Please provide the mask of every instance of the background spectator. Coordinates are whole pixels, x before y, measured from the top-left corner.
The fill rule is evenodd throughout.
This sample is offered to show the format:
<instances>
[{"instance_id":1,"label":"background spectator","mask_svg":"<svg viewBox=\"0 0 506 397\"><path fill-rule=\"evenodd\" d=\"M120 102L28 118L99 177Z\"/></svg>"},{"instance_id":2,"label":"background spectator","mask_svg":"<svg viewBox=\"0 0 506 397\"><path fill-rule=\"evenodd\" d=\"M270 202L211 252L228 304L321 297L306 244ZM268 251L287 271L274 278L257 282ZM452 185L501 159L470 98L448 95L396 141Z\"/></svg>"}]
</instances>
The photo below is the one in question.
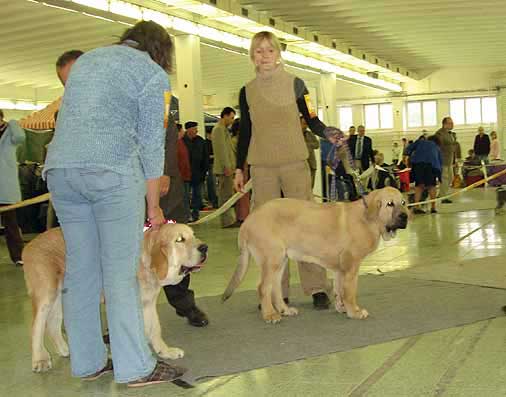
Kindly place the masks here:
<instances>
[{"instance_id":1,"label":"background spectator","mask_svg":"<svg viewBox=\"0 0 506 397\"><path fill-rule=\"evenodd\" d=\"M7 123L4 119L4 113L0 109L0 173L1 177L0 190L0 207L21 201L21 193L18 172L18 166L16 158L16 152L17 146L23 143L25 139L25 134L16 121L12 120ZM16 210L1 213L1 220L5 230L5 236L8 250L11 259L16 266L22 266L23 264L21 256L24 244L21 232L17 222Z\"/></svg>"},{"instance_id":2,"label":"background spectator","mask_svg":"<svg viewBox=\"0 0 506 397\"><path fill-rule=\"evenodd\" d=\"M231 107L226 107L221 111L220 119L213 129L213 148L215 152L215 160L213 170L211 170L215 175L218 182L218 194L219 206L222 206L234 194L233 179L233 172L236 160L232 140L228 127L233 124L236 112ZM222 227L230 227L237 226L234 209L231 208L221 215L221 221Z\"/></svg>"},{"instance_id":3,"label":"background spectator","mask_svg":"<svg viewBox=\"0 0 506 397\"><path fill-rule=\"evenodd\" d=\"M186 132L183 140L188 150L191 169L191 180L190 184L191 190L191 221L195 221L199 219L199 215L202 204L202 185L209 168L209 158L207 149L207 145L204 139L198 135L198 123L193 121L187 121L185 125Z\"/></svg>"},{"instance_id":4,"label":"background spectator","mask_svg":"<svg viewBox=\"0 0 506 397\"><path fill-rule=\"evenodd\" d=\"M492 131L490 135L491 141L490 156L490 160L499 160L501 157L501 152L500 143L498 139L496 131Z\"/></svg>"},{"instance_id":5,"label":"background spectator","mask_svg":"<svg viewBox=\"0 0 506 397\"><path fill-rule=\"evenodd\" d=\"M481 161L485 162L485 164L488 164L488 160L490 151L490 140L489 136L485 133L484 128L480 126L478 129L478 133L475 138L473 147L475 156Z\"/></svg>"}]
</instances>

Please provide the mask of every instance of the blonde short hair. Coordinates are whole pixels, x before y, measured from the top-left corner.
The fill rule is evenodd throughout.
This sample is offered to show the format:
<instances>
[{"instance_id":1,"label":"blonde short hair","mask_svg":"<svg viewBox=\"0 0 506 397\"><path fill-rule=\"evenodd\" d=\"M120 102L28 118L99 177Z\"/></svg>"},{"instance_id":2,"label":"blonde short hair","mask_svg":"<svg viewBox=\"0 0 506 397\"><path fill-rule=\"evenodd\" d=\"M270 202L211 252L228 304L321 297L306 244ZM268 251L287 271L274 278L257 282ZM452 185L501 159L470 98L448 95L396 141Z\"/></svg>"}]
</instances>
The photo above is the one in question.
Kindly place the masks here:
<instances>
[{"instance_id":1,"label":"blonde short hair","mask_svg":"<svg viewBox=\"0 0 506 397\"><path fill-rule=\"evenodd\" d=\"M272 47L278 52L281 61L281 52L282 50L281 45L278 39L272 32L266 31L262 31L257 33L252 37L249 51L250 59L253 60L255 51L260 45L266 39Z\"/></svg>"}]
</instances>

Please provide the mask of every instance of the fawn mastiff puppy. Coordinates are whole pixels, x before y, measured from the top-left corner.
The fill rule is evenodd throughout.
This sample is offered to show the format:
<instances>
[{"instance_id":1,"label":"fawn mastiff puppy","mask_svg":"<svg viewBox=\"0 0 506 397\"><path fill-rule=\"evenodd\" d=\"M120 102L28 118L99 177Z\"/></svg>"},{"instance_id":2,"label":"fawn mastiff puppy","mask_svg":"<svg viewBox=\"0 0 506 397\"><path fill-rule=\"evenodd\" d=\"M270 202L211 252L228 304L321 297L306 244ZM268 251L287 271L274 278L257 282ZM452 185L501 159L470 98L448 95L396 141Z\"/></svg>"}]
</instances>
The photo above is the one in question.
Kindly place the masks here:
<instances>
[{"instance_id":1,"label":"fawn mastiff puppy","mask_svg":"<svg viewBox=\"0 0 506 397\"><path fill-rule=\"evenodd\" d=\"M183 357L184 353L181 349L167 346L161 336L161 329L156 308L156 301L162 286L178 284L190 272L201 269L207 256L207 246L195 237L191 228L182 224L164 224L157 233L149 230L145 233L138 273L144 316L145 333L153 349L161 358L174 359ZM26 246L23 253L25 281L32 300L32 370L36 372L45 372L52 367L51 357L44 345L44 336L46 328L59 356L69 356L68 346L62 334L62 322L63 318L61 293L65 268L65 246L61 228L53 228L39 235Z\"/></svg>"},{"instance_id":2,"label":"fawn mastiff puppy","mask_svg":"<svg viewBox=\"0 0 506 397\"><path fill-rule=\"evenodd\" d=\"M356 299L358 272L360 264L365 257L376 249L381 237L386 241L395 236L396 230L406 228L408 219L408 211L401 193L394 188L388 187L370 193L361 200L344 203L329 203L323 204L307 201L291 199L275 199L263 205L249 216L240 228L238 241L240 250L239 263L222 299L228 299L242 280L247 270L251 254L261 269L261 278L258 289L263 319L269 323L279 322L282 315L289 316L298 314L297 309L287 306L283 300L281 285L283 271L289 259L314 263L334 272L335 277L334 286L336 310L354 319L365 319L369 313L358 305Z\"/></svg>"}]
</instances>

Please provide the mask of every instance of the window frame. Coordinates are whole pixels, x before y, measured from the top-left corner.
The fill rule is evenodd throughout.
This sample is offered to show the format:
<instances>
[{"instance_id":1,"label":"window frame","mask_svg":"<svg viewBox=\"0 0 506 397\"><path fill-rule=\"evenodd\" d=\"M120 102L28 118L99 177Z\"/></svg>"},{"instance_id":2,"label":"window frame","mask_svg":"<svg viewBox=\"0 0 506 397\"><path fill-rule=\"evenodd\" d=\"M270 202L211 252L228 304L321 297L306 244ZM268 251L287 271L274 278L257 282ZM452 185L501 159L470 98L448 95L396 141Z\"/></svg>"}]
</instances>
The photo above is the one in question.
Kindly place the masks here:
<instances>
[{"instance_id":1,"label":"window frame","mask_svg":"<svg viewBox=\"0 0 506 397\"><path fill-rule=\"evenodd\" d=\"M497 96L473 96L471 97L465 97L453 98L449 99L449 112L455 124L461 126L473 126L485 124L497 124ZM495 116L496 114L495 121L484 121L483 112L483 99L494 99L495 105L496 107ZM467 102L470 100L475 100L479 98L479 106L480 120L477 122L468 122L468 118L467 113L468 113L467 106ZM464 100L463 112L464 110L464 123L457 123L452 114L452 101L460 101Z\"/></svg>"},{"instance_id":2,"label":"window frame","mask_svg":"<svg viewBox=\"0 0 506 397\"><path fill-rule=\"evenodd\" d=\"M392 102L380 102L382 103L378 103L364 104L363 107L364 121L365 127L369 130L393 130L394 126L393 107L393 106ZM378 128L374 128L367 126L371 124L367 122L366 116L366 108L371 106L376 106L377 108L378 120L377 126L378 124ZM391 118L390 120L391 122L391 126L385 127L383 126L384 122L382 120L380 108L383 104L383 106L387 105L390 106L391 110L390 114Z\"/></svg>"},{"instance_id":3,"label":"window frame","mask_svg":"<svg viewBox=\"0 0 506 397\"><path fill-rule=\"evenodd\" d=\"M337 112L339 123L339 127L343 132L348 131L350 126L351 126L355 125L353 123L353 107L350 105L341 105L343 106L338 106ZM347 128L344 128L342 123L341 116L341 109L344 108L348 108L350 109L351 119L351 123L349 127Z\"/></svg>"},{"instance_id":4,"label":"window frame","mask_svg":"<svg viewBox=\"0 0 506 397\"><path fill-rule=\"evenodd\" d=\"M436 127L438 124L437 112L438 106L437 100L432 99L428 100L420 100L406 101L406 125L408 129L413 129L431 127ZM418 103L420 106L421 124L416 126L409 124L409 103ZM434 124L425 124L425 117L424 103L435 103L435 115Z\"/></svg>"}]
</instances>

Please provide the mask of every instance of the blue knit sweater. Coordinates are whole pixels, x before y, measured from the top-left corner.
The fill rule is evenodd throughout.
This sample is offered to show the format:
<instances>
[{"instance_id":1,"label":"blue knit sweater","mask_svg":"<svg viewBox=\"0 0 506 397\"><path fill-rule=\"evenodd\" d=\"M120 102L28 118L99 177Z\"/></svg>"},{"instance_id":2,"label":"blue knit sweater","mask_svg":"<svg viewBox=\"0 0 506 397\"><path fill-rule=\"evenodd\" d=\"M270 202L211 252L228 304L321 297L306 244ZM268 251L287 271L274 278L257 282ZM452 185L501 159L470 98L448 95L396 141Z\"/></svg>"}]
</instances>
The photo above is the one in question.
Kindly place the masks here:
<instances>
[{"instance_id":1,"label":"blue knit sweater","mask_svg":"<svg viewBox=\"0 0 506 397\"><path fill-rule=\"evenodd\" d=\"M157 64L146 53L124 45L114 45L93 50L82 55L73 66L67 83L57 122L55 135L48 149L44 173L53 168L107 169L126 175L133 175L136 168L141 166L145 179L156 178L162 175L164 160L164 91L171 90L166 72Z\"/></svg>"}]
</instances>

